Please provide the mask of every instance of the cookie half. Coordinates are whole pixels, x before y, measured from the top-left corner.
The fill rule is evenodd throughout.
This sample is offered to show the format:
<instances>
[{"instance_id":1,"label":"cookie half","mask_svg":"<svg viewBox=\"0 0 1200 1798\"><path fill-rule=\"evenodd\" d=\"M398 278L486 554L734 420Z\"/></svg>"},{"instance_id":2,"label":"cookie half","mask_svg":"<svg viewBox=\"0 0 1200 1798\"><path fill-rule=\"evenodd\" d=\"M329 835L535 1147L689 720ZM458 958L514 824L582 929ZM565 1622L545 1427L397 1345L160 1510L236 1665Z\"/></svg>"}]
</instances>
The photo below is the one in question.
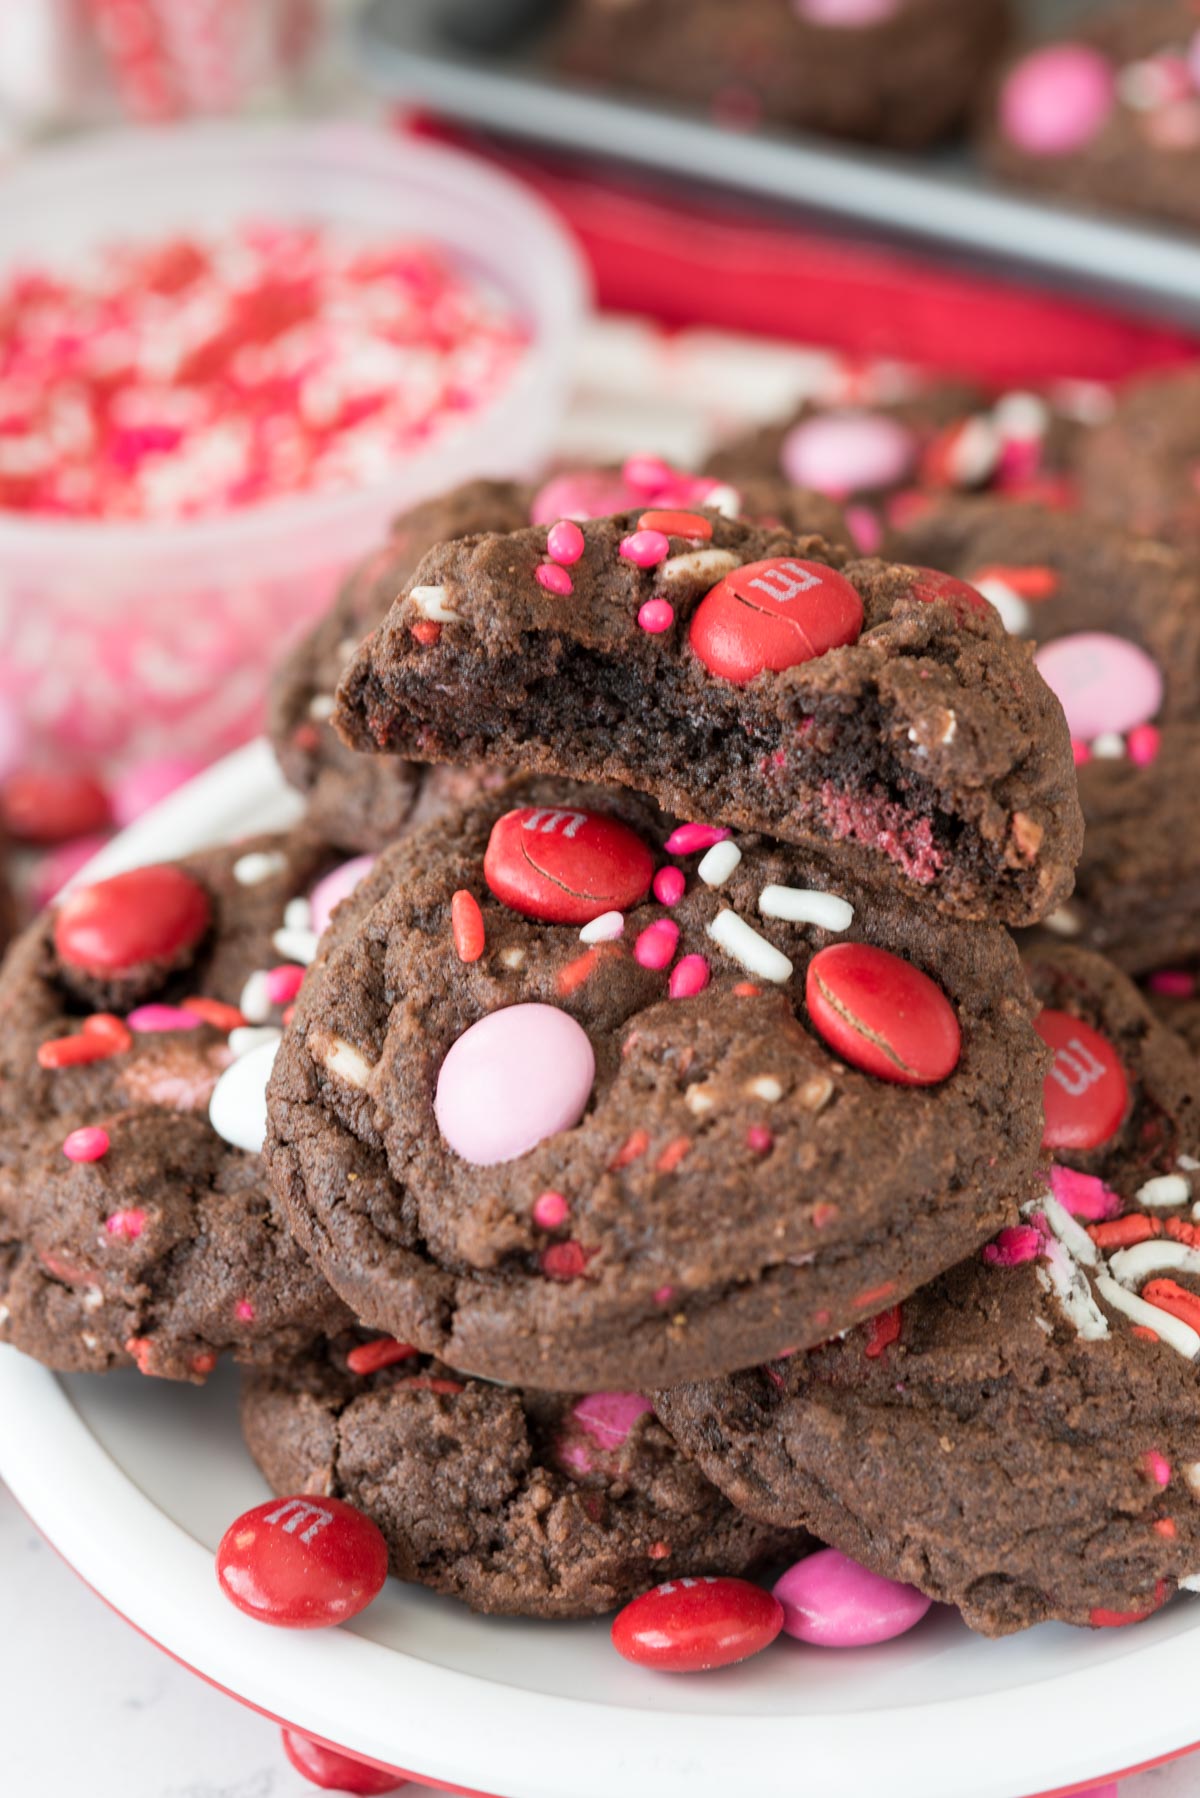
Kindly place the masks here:
<instances>
[{"instance_id":1,"label":"cookie half","mask_svg":"<svg viewBox=\"0 0 1200 1798\"><path fill-rule=\"evenodd\" d=\"M541 527L442 545L426 557L378 633L364 645L341 682L335 723L355 747L436 760L500 763L642 789L675 814L762 830L790 841L836 848L852 880L904 892L947 916L1033 923L1069 892L1082 834L1070 747L1061 708L1035 670L1030 649L1009 637L991 607L959 582L878 561L854 561L824 541L715 514L650 509L571 526L563 544Z\"/></svg>"},{"instance_id":2,"label":"cookie half","mask_svg":"<svg viewBox=\"0 0 1200 1798\"><path fill-rule=\"evenodd\" d=\"M1106 961L1083 950L1040 951L1029 970L1043 1007L1038 1027L1055 1052L1046 1087L1046 1148L1053 1159L1044 1192L981 1253L838 1342L733 1377L659 1393L655 1404L675 1436L734 1502L765 1521L810 1527L823 1539L883 1574L958 1606L971 1627L996 1636L1050 1619L1094 1627L1132 1622L1154 1611L1177 1586L1200 1584L1200 1413L1195 1392L1200 1333L1200 1232L1191 1215L1200 1167L1200 1077L1184 1045L1154 1020L1130 982Z\"/></svg>"},{"instance_id":3,"label":"cookie half","mask_svg":"<svg viewBox=\"0 0 1200 1798\"><path fill-rule=\"evenodd\" d=\"M285 1371L252 1374L243 1389L242 1427L250 1451L276 1493L338 1496L369 1515L385 1535L392 1574L465 1601L475 1611L547 1618L582 1618L613 1610L666 1578L748 1574L769 1561L792 1557L810 1545L804 1534L754 1522L738 1513L676 1448L646 1399L635 1392L604 1392L581 1397L516 1389L467 1377L385 1339L345 1336Z\"/></svg>"},{"instance_id":4,"label":"cookie half","mask_svg":"<svg viewBox=\"0 0 1200 1798\"><path fill-rule=\"evenodd\" d=\"M1030 1025L1032 1006L1011 939L999 926L957 926L861 890L818 855L750 836L675 827L636 795L537 782L452 815L386 852L325 938L274 1066L267 1153L277 1190L299 1239L361 1320L472 1372L557 1391L642 1387L734 1368L823 1338L897 1298L986 1240L1034 1186L1044 1051Z\"/></svg>"},{"instance_id":5,"label":"cookie half","mask_svg":"<svg viewBox=\"0 0 1200 1798\"><path fill-rule=\"evenodd\" d=\"M249 841L78 889L37 920L11 949L0 982L0 1336L54 1369L102 1371L133 1362L146 1374L202 1380L226 1349L244 1360L269 1363L344 1325L349 1315L293 1240L273 1197L259 1153L266 1074L282 1020L315 942L308 899L338 859L320 839L301 834Z\"/></svg>"}]
</instances>

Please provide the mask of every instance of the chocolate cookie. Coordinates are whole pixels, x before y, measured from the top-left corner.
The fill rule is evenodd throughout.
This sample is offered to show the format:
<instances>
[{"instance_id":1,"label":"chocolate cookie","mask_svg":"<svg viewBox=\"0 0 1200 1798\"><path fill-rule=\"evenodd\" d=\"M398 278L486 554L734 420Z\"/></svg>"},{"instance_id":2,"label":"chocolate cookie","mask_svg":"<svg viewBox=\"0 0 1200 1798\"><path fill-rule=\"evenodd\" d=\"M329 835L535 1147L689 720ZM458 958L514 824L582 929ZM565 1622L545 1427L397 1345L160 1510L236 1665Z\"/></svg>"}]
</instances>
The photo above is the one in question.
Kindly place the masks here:
<instances>
[{"instance_id":1,"label":"chocolate cookie","mask_svg":"<svg viewBox=\"0 0 1200 1798\"><path fill-rule=\"evenodd\" d=\"M874 554L889 543L889 532L947 494L988 490L1013 498L1029 498L1066 506L1074 496L1071 469L1076 443L1084 428L1079 412L1097 404L1097 394L1083 388L1077 395L1064 389L1057 404L1029 391L990 397L980 388L956 381L920 385L894 398L881 397L838 405L807 400L787 419L746 433L720 447L705 464L709 473L732 481L769 478L797 481L845 504L855 542L863 553Z\"/></svg>"},{"instance_id":2,"label":"chocolate cookie","mask_svg":"<svg viewBox=\"0 0 1200 1798\"><path fill-rule=\"evenodd\" d=\"M673 103L706 109L721 122L746 127L764 122L899 148L922 148L959 125L1007 41L1010 13L1007 0L977 0L966 8L956 0L877 0L867 7L849 0L742 0L734 7L721 0L573 0L547 51L557 65L588 81L621 89L644 90Z\"/></svg>"},{"instance_id":3,"label":"chocolate cookie","mask_svg":"<svg viewBox=\"0 0 1200 1798\"><path fill-rule=\"evenodd\" d=\"M262 1364L297 1353L324 1332L344 1327L348 1314L288 1235L251 1138L261 1142L263 1091L281 1020L315 944L310 918L345 884L324 844L302 834L259 840L127 874L69 894L15 943L0 977L0 1337L54 1368L100 1371L134 1361L144 1373L202 1380L223 1350Z\"/></svg>"},{"instance_id":4,"label":"chocolate cookie","mask_svg":"<svg viewBox=\"0 0 1200 1798\"><path fill-rule=\"evenodd\" d=\"M397 844L338 916L306 984L271 1078L267 1159L296 1235L359 1318L463 1369L546 1389L630 1388L730 1369L842 1328L967 1253L1003 1223L1036 1170L1043 1054L1029 1024L1031 1006L1011 940L998 926L937 923L902 900L869 894L817 853L666 821L637 796L544 783L485 800Z\"/></svg>"},{"instance_id":5,"label":"chocolate cookie","mask_svg":"<svg viewBox=\"0 0 1200 1798\"><path fill-rule=\"evenodd\" d=\"M1046 1150L1054 1157L1045 1191L979 1255L839 1342L735 1377L657 1394L656 1405L671 1431L739 1508L782 1527L801 1524L873 1569L959 1607L971 1627L996 1636L1048 1619L1098 1626L1137 1621L1180 1585L1200 1585L1200 1415L1195 1386L1200 1337L1200 1229L1190 1218L1200 1164L1200 1072L1182 1043L1154 1020L1132 985L1101 957L1069 947L1033 957L1029 972L1044 1007L1037 1026L1055 1053L1046 1084Z\"/></svg>"},{"instance_id":6,"label":"chocolate cookie","mask_svg":"<svg viewBox=\"0 0 1200 1798\"><path fill-rule=\"evenodd\" d=\"M947 502L911 526L901 540L901 552L970 582L988 597L1012 630L1038 640L1037 665L1064 705L1074 744L1086 834L1073 897L1048 921L1054 930L1104 952L1128 971L1139 972L1200 952L1200 841L1191 825L1200 770L1200 573L1194 561L1160 543L1134 539L1086 517L984 500Z\"/></svg>"},{"instance_id":7,"label":"chocolate cookie","mask_svg":"<svg viewBox=\"0 0 1200 1798\"><path fill-rule=\"evenodd\" d=\"M1142 379L1125 387L1111 420L1092 435L1081 452L1079 468L1082 502L1091 513L1134 533L1175 542L1193 558L1200 552L1200 366Z\"/></svg>"},{"instance_id":8,"label":"chocolate cookie","mask_svg":"<svg viewBox=\"0 0 1200 1798\"><path fill-rule=\"evenodd\" d=\"M1196 50L1197 14L1192 0L1125 0L1083 21L1070 38L1026 50L1005 74L984 130L984 152L999 174L1091 206L1154 216L1194 227L1200 225L1200 57Z\"/></svg>"},{"instance_id":9,"label":"chocolate cookie","mask_svg":"<svg viewBox=\"0 0 1200 1798\"><path fill-rule=\"evenodd\" d=\"M873 560L854 561L822 540L704 512L652 509L584 523L537 527L440 546L425 558L379 632L363 646L342 680L334 722L356 748L456 762L495 762L644 789L674 813L758 829L798 843L838 846L839 862L858 883L901 889L948 916L1029 924L1054 908L1069 892L1082 832L1066 725L1027 648L1008 637L995 613L962 583Z\"/></svg>"},{"instance_id":10,"label":"chocolate cookie","mask_svg":"<svg viewBox=\"0 0 1200 1798\"><path fill-rule=\"evenodd\" d=\"M286 1371L255 1374L244 1387L241 1424L251 1453L276 1493L341 1497L369 1515L385 1534L392 1574L458 1598L477 1611L549 1618L587 1617L611 1610L667 1578L749 1573L771 1559L794 1556L808 1545L805 1535L758 1524L740 1515L676 1448L646 1399L633 1392L600 1392L584 1398L507 1388L463 1376L386 1338L366 1342L349 1335Z\"/></svg>"},{"instance_id":11,"label":"chocolate cookie","mask_svg":"<svg viewBox=\"0 0 1200 1798\"><path fill-rule=\"evenodd\" d=\"M438 543L567 518L581 518L644 502L677 503L700 495L733 511L746 510L842 541L847 527L838 506L817 493L792 491L777 480L753 480L740 489L677 473L655 458L637 457L620 469L585 470L559 474L540 486L488 481L473 481L398 518L386 543L348 577L329 612L280 665L271 689L269 730L284 777L307 798L309 822L331 842L353 850L377 850L453 801L467 798L484 776L474 769L431 769L416 763L357 754L343 743L330 723L337 684L362 640L380 625L424 555Z\"/></svg>"}]
</instances>

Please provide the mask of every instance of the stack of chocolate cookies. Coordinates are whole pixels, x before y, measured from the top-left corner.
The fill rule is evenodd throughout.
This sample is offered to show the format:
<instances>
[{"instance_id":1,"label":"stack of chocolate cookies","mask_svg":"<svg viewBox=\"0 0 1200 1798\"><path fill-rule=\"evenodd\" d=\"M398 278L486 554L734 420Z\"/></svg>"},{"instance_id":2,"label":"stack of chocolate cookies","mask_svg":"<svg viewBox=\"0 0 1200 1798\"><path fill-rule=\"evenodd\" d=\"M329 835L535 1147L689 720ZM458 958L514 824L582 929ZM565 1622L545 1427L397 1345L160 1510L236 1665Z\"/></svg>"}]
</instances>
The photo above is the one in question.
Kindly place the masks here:
<instances>
[{"instance_id":1,"label":"stack of chocolate cookies","mask_svg":"<svg viewBox=\"0 0 1200 1798\"><path fill-rule=\"evenodd\" d=\"M311 807L300 831L77 891L19 941L0 976L0 1332L49 1364L202 1379L225 1348L249 1364L242 1417L250 1448L275 1490L347 1498L384 1531L393 1570L486 1610L561 1618L604 1612L675 1576L753 1573L822 1541L1000 1634L1048 1618L1093 1625L1136 1619L1200 1573L1200 1226L1191 1219L1200 1130L1193 1058L1114 963L1062 935L1084 835L1071 730L1031 648L965 578L1000 554L939 524L938 553L884 561L851 551L835 504L759 472L737 485L641 459L527 488L479 483L409 516L280 672L273 697L276 750ZM1144 637L1184 693L1190 644L1180 571L1147 557ZM1100 866L1077 937L1131 943L1135 922ZM1111 565L1064 532L1063 608Z\"/></svg>"}]
</instances>

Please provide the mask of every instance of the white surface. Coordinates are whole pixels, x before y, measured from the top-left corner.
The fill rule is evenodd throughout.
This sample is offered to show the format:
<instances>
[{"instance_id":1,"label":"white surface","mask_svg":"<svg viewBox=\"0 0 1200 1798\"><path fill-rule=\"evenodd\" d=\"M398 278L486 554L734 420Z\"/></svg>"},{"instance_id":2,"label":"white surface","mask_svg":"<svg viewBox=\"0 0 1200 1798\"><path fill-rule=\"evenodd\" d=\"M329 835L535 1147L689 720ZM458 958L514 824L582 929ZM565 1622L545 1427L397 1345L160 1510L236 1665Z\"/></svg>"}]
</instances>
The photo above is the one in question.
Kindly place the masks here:
<instances>
[{"instance_id":1,"label":"white surface","mask_svg":"<svg viewBox=\"0 0 1200 1798\"><path fill-rule=\"evenodd\" d=\"M267 1494L236 1430L233 1371L224 1367L203 1389L177 1387L131 1374L60 1380L7 1349L0 1352L0 1470L27 1512L93 1589L186 1663L268 1711L360 1752L512 1798L719 1798L744 1781L761 1798L852 1798L884 1788L894 1798L1014 1798L1146 1760L1200 1738L1193 1697L1200 1668L1200 1600L1181 1600L1137 1630L1091 1634L1049 1626L997 1644L972 1637L951 1613L937 1611L907 1638L880 1649L833 1655L787 1643L749 1665L697 1680L664 1680L629 1667L612 1653L603 1621L566 1626L477 1619L454 1603L393 1583L363 1617L336 1633L267 1632L227 1606L213 1579L212 1552L229 1519ZM148 840L159 855L276 820L291 807L263 745L251 745L173 798L105 852L106 868L146 856ZM58 1707L97 1697L94 1678L67 1679L57 1654L40 1663ZM174 1755L162 1793L205 1794L192 1761L172 1787ZM64 1772L54 1746L65 1734L47 1726L33 1750ZM4 1632L26 1663L30 1658L24 1628ZM234 1784L225 1794L256 1798L256 1787ZM72 1745L90 1742L73 1720L67 1733ZM24 1714L4 1685L6 1715Z\"/></svg>"}]
</instances>

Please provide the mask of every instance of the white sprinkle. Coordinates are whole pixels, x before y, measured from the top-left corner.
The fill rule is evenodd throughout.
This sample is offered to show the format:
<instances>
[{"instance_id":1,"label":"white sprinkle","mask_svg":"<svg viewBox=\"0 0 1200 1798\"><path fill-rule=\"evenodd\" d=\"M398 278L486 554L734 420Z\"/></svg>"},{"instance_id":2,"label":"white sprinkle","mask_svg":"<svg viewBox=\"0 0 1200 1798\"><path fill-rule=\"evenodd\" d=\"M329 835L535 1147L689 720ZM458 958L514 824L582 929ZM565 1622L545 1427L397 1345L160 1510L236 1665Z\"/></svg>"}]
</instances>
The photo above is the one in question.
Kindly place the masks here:
<instances>
[{"instance_id":1,"label":"white sprinkle","mask_svg":"<svg viewBox=\"0 0 1200 1798\"><path fill-rule=\"evenodd\" d=\"M364 1089L368 1086L373 1070L372 1066L357 1048L338 1036L313 1035L309 1040L309 1052L331 1073L351 1086Z\"/></svg>"},{"instance_id":2,"label":"white sprinkle","mask_svg":"<svg viewBox=\"0 0 1200 1798\"><path fill-rule=\"evenodd\" d=\"M1001 445L998 432L989 418L979 415L966 421L959 431L950 451L951 472L958 485L965 487L974 487L985 481L993 473L999 458Z\"/></svg>"},{"instance_id":3,"label":"white sprinkle","mask_svg":"<svg viewBox=\"0 0 1200 1798\"><path fill-rule=\"evenodd\" d=\"M1179 1579L1177 1585L1178 1589L1193 1592L1200 1591L1200 1573Z\"/></svg>"},{"instance_id":4,"label":"white sprinkle","mask_svg":"<svg viewBox=\"0 0 1200 1798\"><path fill-rule=\"evenodd\" d=\"M719 887L732 875L742 860L741 851L732 840L726 839L711 846L699 862L697 870L700 879L709 887Z\"/></svg>"},{"instance_id":5,"label":"white sprinkle","mask_svg":"<svg viewBox=\"0 0 1200 1798\"><path fill-rule=\"evenodd\" d=\"M249 1024L263 1024L270 1018L273 1008L268 989L268 978L266 970L259 970L250 975L243 988L238 1003L238 1008Z\"/></svg>"},{"instance_id":6,"label":"white sprinkle","mask_svg":"<svg viewBox=\"0 0 1200 1798\"><path fill-rule=\"evenodd\" d=\"M90 1352L94 1352L98 1344L98 1339L89 1332L81 1332L81 1340L85 1348Z\"/></svg>"},{"instance_id":7,"label":"white sprinkle","mask_svg":"<svg viewBox=\"0 0 1200 1798\"><path fill-rule=\"evenodd\" d=\"M230 1032L228 1040L229 1049L235 1059L268 1042L279 1043L283 1032L273 1026L248 1026L236 1027Z\"/></svg>"},{"instance_id":8,"label":"white sprinkle","mask_svg":"<svg viewBox=\"0 0 1200 1798\"><path fill-rule=\"evenodd\" d=\"M747 1082L744 1089L747 1095L761 1100L769 1104L777 1103L783 1096L783 1087L779 1080L770 1076L758 1076Z\"/></svg>"},{"instance_id":9,"label":"white sprinkle","mask_svg":"<svg viewBox=\"0 0 1200 1798\"><path fill-rule=\"evenodd\" d=\"M1078 936L1082 929L1082 922L1074 911L1066 907L1060 907L1045 918L1044 923L1046 928L1057 935L1068 938Z\"/></svg>"},{"instance_id":10,"label":"white sprinkle","mask_svg":"<svg viewBox=\"0 0 1200 1798\"><path fill-rule=\"evenodd\" d=\"M683 582L714 583L737 566L736 558L728 551L716 547L682 553L663 562L658 569L658 584L670 587Z\"/></svg>"},{"instance_id":11,"label":"white sprinkle","mask_svg":"<svg viewBox=\"0 0 1200 1798\"><path fill-rule=\"evenodd\" d=\"M1194 1203L1191 1209L1191 1217L1193 1221L1200 1221L1200 1201Z\"/></svg>"},{"instance_id":12,"label":"white sprinkle","mask_svg":"<svg viewBox=\"0 0 1200 1798\"><path fill-rule=\"evenodd\" d=\"M1006 629L1010 634L1021 636L1028 634L1032 624L1032 616L1028 605L1007 583L995 578L974 582L975 587L993 606L999 614Z\"/></svg>"},{"instance_id":13,"label":"white sprinkle","mask_svg":"<svg viewBox=\"0 0 1200 1798\"><path fill-rule=\"evenodd\" d=\"M728 483L714 488L704 498L703 503L706 508L714 510L726 517L736 517L740 515L742 507L742 496L739 490Z\"/></svg>"},{"instance_id":14,"label":"white sprinkle","mask_svg":"<svg viewBox=\"0 0 1200 1798\"><path fill-rule=\"evenodd\" d=\"M1050 410L1039 395L1025 391L1017 391L1002 396L993 409L993 419L1003 438L1021 441L1030 441L1044 436L1050 424Z\"/></svg>"},{"instance_id":15,"label":"white sprinkle","mask_svg":"<svg viewBox=\"0 0 1200 1798\"><path fill-rule=\"evenodd\" d=\"M336 701L334 695L328 694L317 694L311 699L308 708L308 715L314 722L326 722L332 715L336 706Z\"/></svg>"},{"instance_id":16,"label":"white sprinkle","mask_svg":"<svg viewBox=\"0 0 1200 1798\"><path fill-rule=\"evenodd\" d=\"M1200 1498L1200 1461L1183 1465L1180 1470L1184 1480L1194 1495Z\"/></svg>"},{"instance_id":17,"label":"white sprinkle","mask_svg":"<svg viewBox=\"0 0 1200 1798\"><path fill-rule=\"evenodd\" d=\"M1052 1193L1046 1192L1040 1201L1033 1201L1024 1208L1025 1212L1039 1211L1044 1215L1054 1234L1076 1261L1088 1267L1096 1267L1100 1261L1095 1242Z\"/></svg>"},{"instance_id":18,"label":"white sprinkle","mask_svg":"<svg viewBox=\"0 0 1200 1798\"><path fill-rule=\"evenodd\" d=\"M303 897L296 897L289 901L284 911L283 920L285 927L294 930L309 930L312 924L311 907L308 900Z\"/></svg>"},{"instance_id":19,"label":"white sprinkle","mask_svg":"<svg viewBox=\"0 0 1200 1798\"><path fill-rule=\"evenodd\" d=\"M1132 1287L1138 1285L1151 1274L1173 1269L1194 1275L1200 1273L1200 1252L1182 1243L1162 1238L1149 1240L1115 1252L1110 1259L1110 1270L1113 1276L1125 1286Z\"/></svg>"},{"instance_id":20,"label":"white sprinkle","mask_svg":"<svg viewBox=\"0 0 1200 1798\"><path fill-rule=\"evenodd\" d=\"M692 1113L697 1116L707 1112L712 1109L715 1102L711 1094L700 1084L694 1084L686 1089L684 1096L685 1102Z\"/></svg>"},{"instance_id":21,"label":"white sprinkle","mask_svg":"<svg viewBox=\"0 0 1200 1798\"><path fill-rule=\"evenodd\" d=\"M1142 1205L1151 1207L1162 1206L1175 1206L1185 1203L1191 1196L1191 1185L1181 1174L1157 1176L1145 1182L1137 1191L1136 1198Z\"/></svg>"},{"instance_id":22,"label":"white sprinkle","mask_svg":"<svg viewBox=\"0 0 1200 1798\"><path fill-rule=\"evenodd\" d=\"M339 642L336 653L340 662L347 663L356 655L359 645L357 639L346 637Z\"/></svg>"},{"instance_id":23,"label":"white sprinkle","mask_svg":"<svg viewBox=\"0 0 1200 1798\"><path fill-rule=\"evenodd\" d=\"M1152 1329L1161 1339L1189 1360L1194 1359L1200 1351L1200 1336L1188 1325L1162 1309L1147 1302L1127 1290L1115 1280L1102 1274L1096 1276L1096 1287L1102 1298L1138 1325Z\"/></svg>"},{"instance_id":24,"label":"white sprinkle","mask_svg":"<svg viewBox=\"0 0 1200 1798\"><path fill-rule=\"evenodd\" d=\"M9 1321L11 1313L9 1309L6 1305L0 1304L0 1328L6 1326Z\"/></svg>"},{"instance_id":25,"label":"white sprinkle","mask_svg":"<svg viewBox=\"0 0 1200 1798\"><path fill-rule=\"evenodd\" d=\"M1092 740L1091 749L1094 758L1115 760L1124 758L1126 754L1125 738L1116 732L1104 732Z\"/></svg>"},{"instance_id":26,"label":"white sprinkle","mask_svg":"<svg viewBox=\"0 0 1200 1798\"><path fill-rule=\"evenodd\" d=\"M232 872L239 886L253 886L259 884L283 872L287 865L286 857L280 852L248 852L235 861Z\"/></svg>"},{"instance_id":27,"label":"white sprinkle","mask_svg":"<svg viewBox=\"0 0 1200 1798\"><path fill-rule=\"evenodd\" d=\"M1169 79L1152 59L1127 63L1118 73L1116 81L1117 93L1122 102L1132 110L1143 112L1156 111L1170 96Z\"/></svg>"},{"instance_id":28,"label":"white sprinkle","mask_svg":"<svg viewBox=\"0 0 1200 1798\"><path fill-rule=\"evenodd\" d=\"M810 923L832 932L842 932L850 926L854 917L853 907L839 896L814 889L805 889L779 885L767 885L759 896L759 912L764 916L795 923Z\"/></svg>"},{"instance_id":29,"label":"white sprinkle","mask_svg":"<svg viewBox=\"0 0 1200 1798\"><path fill-rule=\"evenodd\" d=\"M1176 1159L1176 1166L1188 1172L1200 1171L1200 1160L1186 1154L1180 1154Z\"/></svg>"},{"instance_id":30,"label":"white sprinkle","mask_svg":"<svg viewBox=\"0 0 1200 1798\"><path fill-rule=\"evenodd\" d=\"M461 615L446 604L446 588L437 585L415 586L411 591L409 597L417 611L425 618L441 622L449 622L457 620Z\"/></svg>"},{"instance_id":31,"label":"white sprinkle","mask_svg":"<svg viewBox=\"0 0 1200 1798\"><path fill-rule=\"evenodd\" d=\"M506 969L517 970L523 966L526 958L526 951L519 947L508 947L499 952L498 960Z\"/></svg>"},{"instance_id":32,"label":"white sprinkle","mask_svg":"<svg viewBox=\"0 0 1200 1798\"><path fill-rule=\"evenodd\" d=\"M707 933L730 957L747 971L773 983L781 984L790 979L794 971L792 962L737 914L725 908L708 924Z\"/></svg>"},{"instance_id":33,"label":"white sprinkle","mask_svg":"<svg viewBox=\"0 0 1200 1798\"><path fill-rule=\"evenodd\" d=\"M1041 1329L1048 1335L1053 1335L1053 1327L1051 1323L1039 1314L1035 1314L1034 1319L1035 1325Z\"/></svg>"},{"instance_id":34,"label":"white sprinkle","mask_svg":"<svg viewBox=\"0 0 1200 1798\"><path fill-rule=\"evenodd\" d=\"M319 940L315 932L310 929L291 929L286 927L275 932L272 939L273 945L286 960L307 966L315 959Z\"/></svg>"},{"instance_id":35,"label":"white sprinkle","mask_svg":"<svg viewBox=\"0 0 1200 1798\"><path fill-rule=\"evenodd\" d=\"M231 1064L221 1075L213 1091L209 1106L209 1120L218 1135L233 1146L250 1153L261 1153L265 1139L267 1124L266 1091L278 1045L277 1041L263 1043Z\"/></svg>"},{"instance_id":36,"label":"white sprinkle","mask_svg":"<svg viewBox=\"0 0 1200 1798\"><path fill-rule=\"evenodd\" d=\"M84 1310L90 1313L99 1309L103 1304L103 1294L101 1288L95 1285L90 1285L85 1289L82 1302Z\"/></svg>"},{"instance_id":37,"label":"white sprinkle","mask_svg":"<svg viewBox=\"0 0 1200 1798\"><path fill-rule=\"evenodd\" d=\"M1041 1287L1056 1298L1066 1318L1082 1340L1106 1340L1110 1334L1109 1326L1093 1297L1085 1277L1061 1243L1050 1244L1045 1260L1036 1267L1036 1276Z\"/></svg>"},{"instance_id":38,"label":"white sprinkle","mask_svg":"<svg viewBox=\"0 0 1200 1798\"><path fill-rule=\"evenodd\" d=\"M623 934L625 922L623 914L616 909L602 914L582 927L579 934L582 941L587 944L591 944L615 940ZM524 952L520 950L521 958L524 959Z\"/></svg>"}]
</instances>

